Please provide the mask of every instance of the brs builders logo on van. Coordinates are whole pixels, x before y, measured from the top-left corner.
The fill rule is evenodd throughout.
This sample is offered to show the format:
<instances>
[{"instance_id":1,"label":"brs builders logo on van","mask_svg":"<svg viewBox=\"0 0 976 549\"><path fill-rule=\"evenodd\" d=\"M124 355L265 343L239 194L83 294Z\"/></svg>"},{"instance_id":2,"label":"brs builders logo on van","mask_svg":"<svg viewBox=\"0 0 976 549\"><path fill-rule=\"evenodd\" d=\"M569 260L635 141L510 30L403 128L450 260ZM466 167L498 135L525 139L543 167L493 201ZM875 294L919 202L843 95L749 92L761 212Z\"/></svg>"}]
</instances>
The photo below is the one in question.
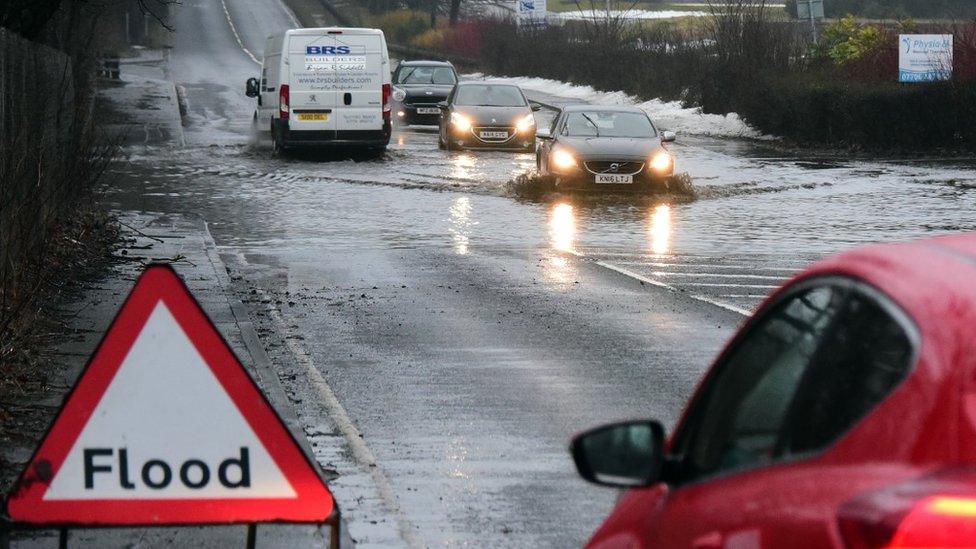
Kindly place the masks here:
<instances>
[{"instance_id":1,"label":"brs builders logo on van","mask_svg":"<svg viewBox=\"0 0 976 549\"><path fill-rule=\"evenodd\" d=\"M352 49L348 46L319 46L311 45L306 47L306 55L349 55Z\"/></svg>"}]
</instances>

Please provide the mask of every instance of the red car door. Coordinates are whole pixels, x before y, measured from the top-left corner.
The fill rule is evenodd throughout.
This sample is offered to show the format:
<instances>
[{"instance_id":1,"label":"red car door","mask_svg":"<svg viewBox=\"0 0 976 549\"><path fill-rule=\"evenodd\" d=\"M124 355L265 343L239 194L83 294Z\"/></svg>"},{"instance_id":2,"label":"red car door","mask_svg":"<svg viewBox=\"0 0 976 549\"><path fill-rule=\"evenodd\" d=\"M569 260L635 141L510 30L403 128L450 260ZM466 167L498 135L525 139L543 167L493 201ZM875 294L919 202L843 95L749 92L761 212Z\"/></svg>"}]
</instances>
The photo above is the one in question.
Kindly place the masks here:
<instances>
[{"instance_id":1,"label":"red car door","mask_svg":"<svg viewBox=\"0 0 976 549\"><path fill-rule=\"evenodd\" d=\"M867 467L844 463L843 455L832 455L830 449L906 378L917 354L917 336L904 315L883 296L866 285L847 279L831 277L802 281L761 312L724 353L699 391L673 441L663 477L668 485L629 492L590 542L593 547L686 547L699 548L828 547L840 545L834 517L839 505L864 490L916 474L909 466Z\"/></svg>"}]
</instances>

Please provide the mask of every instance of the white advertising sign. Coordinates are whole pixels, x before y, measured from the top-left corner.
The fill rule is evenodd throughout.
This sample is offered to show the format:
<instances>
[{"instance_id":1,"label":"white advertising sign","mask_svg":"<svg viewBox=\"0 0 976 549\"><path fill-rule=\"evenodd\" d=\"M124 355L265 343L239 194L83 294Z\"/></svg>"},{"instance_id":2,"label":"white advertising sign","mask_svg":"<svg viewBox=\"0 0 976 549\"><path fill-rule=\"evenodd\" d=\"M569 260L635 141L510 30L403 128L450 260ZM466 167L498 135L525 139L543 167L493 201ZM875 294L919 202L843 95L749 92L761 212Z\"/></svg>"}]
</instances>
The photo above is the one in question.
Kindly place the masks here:
<instances>
[{"instance_id":1,"label":"white advertising sign","mask_svg":"<svg viewBox=\"0 0 976 549\"><path fill-rule=\"evenodd\" d=\"M547 17L547 7L546 0L515 0L516 19L518 24L523 25L545 26Z\"/></svg>"},{"instance_id":2,"label":"white advertising sign","mask_svg":"<svg viewBox=\"0 0 976 549\"><path fill-rule=\"evenodd\" d=\"M953 68L953 35L900 35L899 82L927 82L951 79Z\"/></svg>"}]
</instances>

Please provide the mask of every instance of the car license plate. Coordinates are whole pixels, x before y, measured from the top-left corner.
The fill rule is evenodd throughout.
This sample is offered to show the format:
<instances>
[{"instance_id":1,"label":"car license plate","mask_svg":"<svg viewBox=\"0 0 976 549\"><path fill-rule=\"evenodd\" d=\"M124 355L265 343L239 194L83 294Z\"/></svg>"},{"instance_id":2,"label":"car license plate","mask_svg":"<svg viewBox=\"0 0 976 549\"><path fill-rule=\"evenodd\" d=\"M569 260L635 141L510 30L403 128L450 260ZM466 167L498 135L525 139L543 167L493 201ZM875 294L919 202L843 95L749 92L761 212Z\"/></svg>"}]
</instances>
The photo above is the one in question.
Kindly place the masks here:
<instances>
[{"instance_id":1,"label":"car license plate","mask_svg":"<svg viewBox=\"0 0 976 549\"><path fill-rule=\"evenodd\" d=\"M417 114L424 115L431 115L440 113L440 109L435 107L418 107L416 110Z\"/></svg>"},{"instance_id":2,"label":"car license plate","mask_svg":"<svg viewBox=\"0 0 976 549\"><path fill-rule=\"evenodd\" d=\"M507 131L480 131L479 135L481 139L507 139L509 135Z\"/></svg>"},{"instance_id":3,"label":"car license plate","mask_svg":"<svg viewBox=\"0 0 976 549\"><path fill-rule=\"evenodd\" d=\"M598 174L596 177L595 182L599 184L629 184L633 183L633 175L605 174Z\"/></svg>"},{"instance_id":4,"label":"car license plate","mask_svg":"<svg viewBox=\"0 0 976 549\"><path fill-rule=\"evenodd\" d=\"M328 113L298 113L297 116L299 121L328 121Z\"/></svg>"}]
</instances>

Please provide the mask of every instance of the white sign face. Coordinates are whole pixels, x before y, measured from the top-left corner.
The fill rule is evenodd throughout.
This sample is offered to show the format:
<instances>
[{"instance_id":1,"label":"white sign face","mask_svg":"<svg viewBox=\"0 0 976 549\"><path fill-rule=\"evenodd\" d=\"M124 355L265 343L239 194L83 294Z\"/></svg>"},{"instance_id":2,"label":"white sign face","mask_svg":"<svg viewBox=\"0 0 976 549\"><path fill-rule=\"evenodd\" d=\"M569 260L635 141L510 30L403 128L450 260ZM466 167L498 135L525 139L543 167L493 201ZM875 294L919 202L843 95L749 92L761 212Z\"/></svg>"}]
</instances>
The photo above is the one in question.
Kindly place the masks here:
<instances>
[{"instance_id":1,"label":"white sign face","mask_svg":"<svg viewBox=\"0 0 976 549\"><path fill-rule=\"evenodd\" d=\"M899 62L899 82L927 82L951 79L953 71L953 35L901 35L899 42L900 51Z\"/></svg>"},{"instance_id":2,"label":"white sign face","mask_svg":"<svg viewBox=\"0 0 976 549\"><path fill-rule=\"evenodd\" d=\"M546 0L515 0L516 22L521 25L525 24L543 26L546 24L547 14L547 7Z\"/></svg>"},{"instance_id":3,"label":"white sign face","mask_svg":"<svg viewBox=\"0 0 976 549\"><path fill-rule=\"evenodd\" d=\"M44 495L44 500L74 500L252 498L294 498L296 493L164 303L159 301L144 327Z\"/></svg>"},{"instance_id":4,"label":"white sign face","mask_svg":"<svg viewBox=\"0 0 976 549\"><path fill-rule=\"evenodd\" d=\"M796 4L798 19L802 20L815 19L823 19L825 15L823 0L797 0Z\"/></svg>"},{"instance_id":5,"label":"white sign face","mask_svg":"<svg viewBox=\"0 0 976 549\"><path fill-rule=\"evenodd\" d=\"M309 459L173 268L163 265L149 265L141 275L7 500L8 515L19 523L45 525L220 524L250 522L321 522L337 518L335 501Z\"/></svg>"}]
</instances>

